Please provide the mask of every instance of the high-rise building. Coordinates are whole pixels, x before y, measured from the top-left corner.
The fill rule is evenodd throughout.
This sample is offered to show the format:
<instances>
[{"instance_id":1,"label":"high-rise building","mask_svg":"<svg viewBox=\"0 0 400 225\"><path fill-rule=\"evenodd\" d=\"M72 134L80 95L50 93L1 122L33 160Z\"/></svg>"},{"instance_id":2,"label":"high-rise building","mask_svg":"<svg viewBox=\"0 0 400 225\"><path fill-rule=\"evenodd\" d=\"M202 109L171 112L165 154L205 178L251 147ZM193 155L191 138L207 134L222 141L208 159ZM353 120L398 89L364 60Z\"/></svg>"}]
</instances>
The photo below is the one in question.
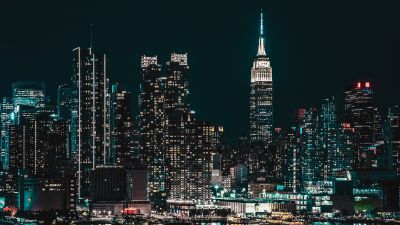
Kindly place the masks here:
<instances>
[{"instance_id":1,"label":"high-rise building","mask_svg":"<svg viewBox=\"0 0 400 225\"><path fill-rule=\"evenodd\" d=\"M374 145L374 134L381 130L379 119L379 115L378 110L374 107L372 83L370 82L357 82L356 84L348 87L345 93L345 122L350 124L350 126L354 129L357 136L357 153L354 160L356 168L371 168L371 157L375 157L373 153L369 151L371 149L370 146Z\"/></svg>"},{"instance_id":2,"label":"high-rise building","mask_svg":"<svg viewBox=\"0 0 400 225\"><path fill-rule=\"evenodd\" d=\"M334 177L334 171L336 168L336 160L334 160L340 156L339 151L337 145L337 135L338 129L336 109L336 105L334 97L330 98L324 99L320 105L319 116L319 125L318 129L319 135L319 149L317 158L322 160L319 165L323 165L323 168L320 168L323 176L324 180Z\"/></svg>"},{"instance_id":3,"label":"high-rise building","mask_svg":"<svg viewBox=\"0 0 400 225\"><path fill-rule=\"evenodd\" d=\"M301 139L302 153L301 151L302 159L302 178L303 182L313 182L317 181L322 180L322 170L321 166L322 160L321 155L319 151L318 138L318 110L313 107L306 110L304 109L302 118L300 121L298 118L298 132L300 135Z\"/></svg>"},{"instance_id":4,"label":"high-rise building","mask_svg":"<svg viewBox=\"0 0 400 225\"><path fill-rule=\"evenodd\" d=\"M110 108L108 87L109 81L107 77L107 59L105 54L95 53L91 48L85 49L78 47L73 50L73 72L71 90L72 97L71 140L71 156L74 170L77 172L78 184L78 198L89 197L90 173L97 165L106 165L108 161L109 153L110 132L109 121L109 108Z\"/></svg>"},{"instance_id":5,"label":"high-rise building","mask_svg":"<svg viewBox=\"0 0 400 225\"><path fill-rule=\"evenodd\" d=\"M167 132L166 141L166 162L168 166L168 180L167 184L169 191L168 201L199 199L203 199L202 196L198 196L197 182L201 178L196 175L203 169L203 160L196 155L197 143L197 134L198 122L193 111L190 110L188 98L189 94L188 85L188 73L189 69L187 57L187 54L181 54L171 53L171 59L167 64L167 70L165 92L165 104ZM210 175L210 184L211 182L211 173ZM209 153L205 151L205 155Z\"/></svg>"},{"instance_id":6,"label":"high-rise building","mask_svg":"<svg viewBox=\"0 0 400 225\"><path fill-rule=\"evenodd\" d=\"M386 167L393 170L395 174L400 175L400 109L398 105L393 107L389 109L388 115L385 122L383 132L384 132L386 149L385 147L386 162L393 164Z\"/></svg>"},{"instance_id":7,"label":"high-rise building","mask_svg":"<svg viewBox=\"0 0 400 225\"><path fill-rule=\"evenodd\" d=\"M400 107L398 106L394 106L396 107L391 108L389 113L390 123L391 128L390 131L391 135L390 136L392 145L393 159L393 168L394 172L398 175L400 175Z\"/></svg>"},{"instance_id":8,"label":"high-rise building","mask_svg":"<svg viewBox=\"0 0 400 225\"><path fill-rule=\"evenodd\" d=\"M145 157L145 162L148 168L149 180L149 198L155 209L165 207L166 199L172 205L188 201L192 202L195 200L207 203L211 198L212 154L216 152L221 143L221 136L223 132L223 128L199 121L195 116L195 112L191 110L189 102L188 75L189 68L187 54L172 53L170 60L166 64L166 75L161 75L161 67L157 62L157 57L142 56L142 76L141 91L139 97L139 113L140 147Z\"/></svg>"},{"instance_id":9,"label":"high-rise building","mask_svg":"<svg viewBox=\"0 0 400 225\"><path fill-rule=\"evenodd\" d=\"M333 169L334 172L341 172L348 171L352 169L354 165L354 158L356 139L355 132L354 130L349 123L342 123L340 127L339 128L337 136L338 140L337 141L337 146L338 152L333 156L335 156L334 161L335 161Z\"/></svg>"},{"instance_id":10,"label":"high-rise building","mask_svg":"<svg viewBox=\"0 0 400 225\"><path fill-rule=\"evenodd\" d=\"M63 84L58 87L57 92L57 96L56 115L60 125L60 129L64 129L59 131L64 134L65 138L66 148L66 152L65 159L69 159L71 155L71 121L72 113L71 109L72 105L72 90L70 85L68 84Z\"/></svg>"},{"instance_id":11,"label":"high-rise building","mask_svg":"<svg viewBox=\"0 0 400 225\"><path fill-rule=\"evenodd\" d=\"M12 84L12 95L13 103L15 108L20 105L30 106L41 107L39 106L44 106L45 102L45 86L43 82L16 82Z\"/></svg>"},{"instance_id":12,"label":"high-rise building","mask_svg":"<svg viewBox=\"0 0 400 225\"><path fill-rule=\"evenodd\" d=\"M133 120L131 110L131 92L122 86L118 84L112 85L111 100L111 117L110 121L111 127L111 146L110 163L123 166L129 162L132 157L133 150L134 144L134 131Z\"/></svg>"},{"instance_id":13,"label":"high-rise building","mask_svg":"<svg viewBox=\"0 0 400 225\"><path fill-rule=\"evenodd\" d=\"M168 166L168 180L167 184L169 191L168 201L190 200L195 199L197 193L196 184L198 178L195 173L195 169L199 169L196 160L196 155L197 142L196 138L197 130L197 121L194 112L180 111L182 112L176 112L176 118L169 118L167 131L168 137L166 162ZM199 162L199 166L201 166L201 162Z\"/></svg>"},{"instance_id":14,"label":"high-rise building","mask_svg":"<svg viewBox=\"0 0 400 225\"><path fill-rule=\"evenodd\" d=\"M8 97L4 97L2 100L0 113L1 111L1 131L0 148L1 146L0 153L0 157L1 165L4 170L7 170L9 167L9 127L13 122L15 119L15 115L13 111L13 106L12 99Z\"/></svg>"},{"instance_id":15,"label":"high-rise building","mask_svg":"<svg viewBox=\"0 0 400 225\"><path fill-rule=\"evenodd\" d=\"M148 183L149 199L152 203L153 208L157 209L166 207L165 206L167 194L166 189L166 168L165 159L166 155L165 148L166 123L165 108L165 78L161 76L161 66L157 62L157 56L142 56L141 61L141 79L139 99L139 121L138 119L140 136L139 140L140 150L144 156L144 162L147 166L148 170Z\"/></svg>"},{"instance_id":16,"label":"high-rise building","mask_svg":"<svg viewBox=\"0 0 400 225\"><path fill-rule=\"evenodd\" d=\"M36 114L35 118L28 120L24 120L19 124L10 125L9 130L9 141L10 171L14 173L23 168L28 175L32 175L39 176L52 174L53 175L61 175L64 171L56 170L59 160L66 158L67 151L66 136L64 132L65 128L63 126L64 124L57 121L47 112Z\"/></svg>"},{"instance_id":17,"label":"high-rise building","mask_svg":"<svg viewBox=\"0 0 400 225\"><path fill-rule=\"evenodd\" d=\"M213 166L213 160L215 155L222 146L223 128L222 126L216 126L209 123L203 122L199 122L197 125L197 138L196 143L197 145L194 152L195 156L195 161L191 162L196 164L195 165L194 171L197 176L196 180L197 184L196 188L197 192L195 198L203 201L204 202L211 201L211 191L212 187L211 185Z\"/></svg>"},{"instance_id":18,"label":"high-rise building","mask_svg":"<svg viewBox=\"0 0 400 225\"><path fill-rule=\"evenodd\" d=\"M167 69L166 83L165 92L165 105L166 111L169 117L174 117L175 112L176 113L189 111L190 106L188 98L189 96L188 74L189 70L187 53L183 54L172 53L170 61L166 63Z\"/></svg>"},{"instance_id":19,"label":"high-rise building","mask_svg":"<svg viewBox=\"0 0 400 225\"><path fill-rule=\"evenodd\" d=\"M189 95L188 80L188 74L189 68L187 54L182 54L172 53L170 61L167 64L167 70L165 92L166 132L166 163L168 166L168 175L167 184L169 191L169 202L191 201L196 200L204 203L211 201L212 154L216 153L221 144L223 129L224 128L200 121L196 117L195 112L190 109L190 105L188 99Z\"/></svg>"},{"instance_id":20,"label":"high-rise building","mask_svg":"<svg viewBox=\"0 0 400 225\"><path fill-rule=\"evenodd\" d=\"M302 167L301 156L301 146L299 137L296 132L297 128L295 127L291 127L286 131L281 131L279 143L279 148L281 148L282 156L284 158L283 175L284 177L283 182L286 189L295 193L300 192L302 187L302 180L301 171Z\"/></svg>"},{"instance_id":21,"label":"high-rise building","mask_svg":"<svg viewBox=\"0 0 400 225\"><path fill-rule=\"evenodd\" d=\"M60 120L68 121L69 124L71 120L71 105L72 101L71 88L68 84L63 84L58 87L57 94L57 107L56 112Z\"/></svg>"},{"instance_id":22,"label":"high-rise building","mask_svg":"<svg viewBox=\"0 0 400 225\"><path fill-rule=\"evenodd\" d=\"M265 44L263 26L263 14L261 11L260 31L258 49L258 51L253 63L251 71L251 85L250 102L250 137L252 141L270 141L273 133L273 93L272 70L269 59L267 56L265 49Z\"/></svg>"},{"instance_id":23,"label":"high-rise building","mask_svg":"<svg viewBox=\"0 0 400 225\"><path fill-rule=\"evenodd\" d=\"M36 114L40 111L44 111L46 104L45 90L45 86L43 82L16 82L12 84L12 98L15 116L15 123L18 124L23 120L28 120L34 118Z\"/></svg>"}]
</instances>

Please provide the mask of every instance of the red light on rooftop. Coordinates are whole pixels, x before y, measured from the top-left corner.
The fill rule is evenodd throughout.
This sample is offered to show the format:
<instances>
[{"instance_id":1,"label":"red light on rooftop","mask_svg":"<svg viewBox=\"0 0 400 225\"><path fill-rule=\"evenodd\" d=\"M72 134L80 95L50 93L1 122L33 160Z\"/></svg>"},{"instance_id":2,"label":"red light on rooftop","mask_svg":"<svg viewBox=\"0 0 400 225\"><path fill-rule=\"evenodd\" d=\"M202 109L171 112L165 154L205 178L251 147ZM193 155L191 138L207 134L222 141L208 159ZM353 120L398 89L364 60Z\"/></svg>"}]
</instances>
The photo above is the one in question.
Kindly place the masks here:
<instances>
[{"instance_id":1,"label":"red light on rooftop","mask_svg":"<svg viewBox=\"0 0 400 225\"><path fill-rule=\"evenodd\" d=\"M370 86L370 82L366 82L365 85L366 88L369 88Z\"/></svg>"},{"instance_id":2,"label":"red light on rooftop","mask_svg":"<svg viewBox=\"0 0 400 225\"><path fill-rule=\"evenodd\" d=\"M361 88L361 82L357 82L357 88Z\"/></svg>"}]
</instances>

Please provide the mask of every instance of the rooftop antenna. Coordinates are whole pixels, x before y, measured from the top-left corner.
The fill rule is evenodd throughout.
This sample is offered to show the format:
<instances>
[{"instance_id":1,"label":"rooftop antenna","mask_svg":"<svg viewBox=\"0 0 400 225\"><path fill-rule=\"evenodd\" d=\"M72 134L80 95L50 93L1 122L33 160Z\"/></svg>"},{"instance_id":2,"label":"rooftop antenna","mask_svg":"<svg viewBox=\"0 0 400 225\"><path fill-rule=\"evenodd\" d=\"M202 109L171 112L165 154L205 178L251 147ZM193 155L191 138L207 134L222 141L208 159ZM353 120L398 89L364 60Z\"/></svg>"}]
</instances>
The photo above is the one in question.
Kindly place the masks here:
<instances>
[{"instance_id":1,"label":"rooftop antenna","mask_svg":"<svg viewBox=\"0 0 400 225\"><path fill-rule=\"evenodd\" d=\"M93 24L90 24L90 47L92 50L93 46Z\"/></svg>"},{"instance_id":2,"label":"rooftop antenna","mask_svg":"<svg viewBox=\"0 0 400 225\"><path fill-rule=\"evenodd\" d=\"M263 36L264 35L263 24L263 9L261 9L260 16L260 36Z\"/></svg>"}]
</instances>

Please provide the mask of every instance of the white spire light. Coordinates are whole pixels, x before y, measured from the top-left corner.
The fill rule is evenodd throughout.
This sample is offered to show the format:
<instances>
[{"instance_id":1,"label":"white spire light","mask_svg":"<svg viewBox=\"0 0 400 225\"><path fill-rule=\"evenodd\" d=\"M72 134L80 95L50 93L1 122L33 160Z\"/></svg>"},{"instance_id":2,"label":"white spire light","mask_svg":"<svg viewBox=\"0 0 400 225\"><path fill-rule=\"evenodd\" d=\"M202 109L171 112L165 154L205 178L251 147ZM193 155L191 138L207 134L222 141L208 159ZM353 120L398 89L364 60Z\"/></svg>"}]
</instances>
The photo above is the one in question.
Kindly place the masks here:
<instances>
[{"instance_id":1,"label":"white spire light","mask_svg":"<svg viewBox=\"0 0 400 225\"><path fill-rule=\"evenodd\" d=\"M263 12L261 9L260 18L260 29L259 42L257 56L266 56L264 41L264 37L263 20Z\"/></svg>"}]
</instances>

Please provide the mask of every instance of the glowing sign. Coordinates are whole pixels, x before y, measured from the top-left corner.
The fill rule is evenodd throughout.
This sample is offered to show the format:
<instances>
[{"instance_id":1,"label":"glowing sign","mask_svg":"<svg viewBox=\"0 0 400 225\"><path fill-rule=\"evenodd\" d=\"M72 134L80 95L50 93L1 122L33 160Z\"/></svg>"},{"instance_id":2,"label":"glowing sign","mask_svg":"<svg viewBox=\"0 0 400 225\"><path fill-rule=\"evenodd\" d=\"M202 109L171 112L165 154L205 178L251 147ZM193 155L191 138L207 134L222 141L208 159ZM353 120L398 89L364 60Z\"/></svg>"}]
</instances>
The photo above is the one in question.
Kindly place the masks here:
<instances>
[{"instance_id":1,"label":"glowing sign","mask_svg":"<svg viewBox=\"0 0 400 225\"><path fill-rule=\"evenodd\" d=\"M127 215L135 215L140 214L140 209L134 208L125 208L123 211L124 214Z\"/></svg>"}]
</instances>

